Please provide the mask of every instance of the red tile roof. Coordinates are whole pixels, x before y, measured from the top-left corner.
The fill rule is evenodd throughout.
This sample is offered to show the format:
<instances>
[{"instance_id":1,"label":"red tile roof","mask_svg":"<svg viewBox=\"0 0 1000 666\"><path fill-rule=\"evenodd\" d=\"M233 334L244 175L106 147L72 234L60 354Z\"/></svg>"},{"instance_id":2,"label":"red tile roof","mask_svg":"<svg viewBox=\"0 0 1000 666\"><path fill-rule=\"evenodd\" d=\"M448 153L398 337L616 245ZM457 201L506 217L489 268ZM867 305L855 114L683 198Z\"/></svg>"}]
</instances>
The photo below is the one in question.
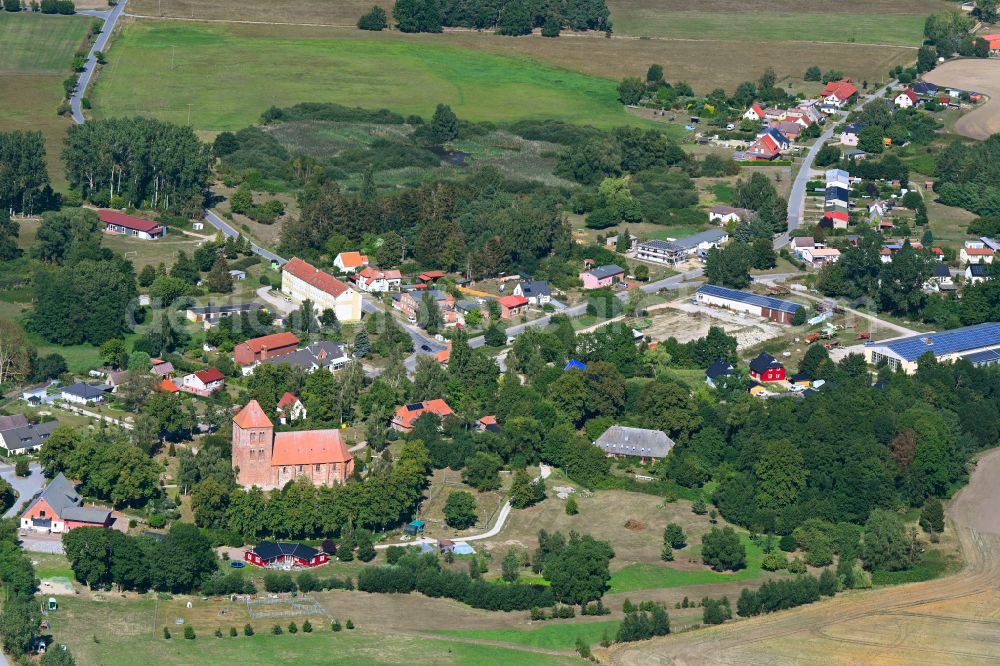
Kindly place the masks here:
<instances>
[{"instance_id":1,"label":"red tile roof","mask_svg":"<svg viewBox=\"0 0 1000 666\"><path fill-rule=\"evenodd\" d=\"M109 223L135 230L148 233L162 231L162 227L160 224L136 217L127 215L113 210L105 209L99 209L97 212L101 219L105 224Z\"/></svg>"},{"instance_id":2,"label":"red tile roof","mask_svg":"<svg viewBox=\"0 0 1000 666\"><path fill-rule=\"evenodd\" d=\"M822 97L834 96L838 99L843 101L858 93L858 89L845 78L838 82L829 82L821 94Z\"/></svg>"},{"instance_id":3,"label":"red tile roof","mask_svg":"<svg viewBox=\"0 0 1000 666\"><path fill-rule=\"evenodd\" d=\"M250 339L246 340L243 344L249 347L252 352L256 354L264 350L265 348L270 350L299 344L300 339L292 333L287 332L278 333Z\"/></svg>"},{"instance_id":4,"label":"red tile roof","mask_svg":"<svg viewBox=\"0 0 1000 666\"><path fill-rule=\"evenodd\" d=\"M442 418L449 415L453 414L453 412L447 403L442 399L435 399L409 405L405 405L398 408L393 418L393 422L401 425L406 428L412 428L415 421L423 414L428 412L433 413Z\"/></svg>"},{"instance_id":5,"label":"red tile roof","mask_svg":"<svg viewBox=\"0 0 1000 666\"><path fill-rule=\"evenodd\" d=\"M509 309L527 305L529 301L526 297L513 295L498 298L497 301L500 305Z\"/></svg>"},{"instance_id":6,"label":"red tile roof","mask_svg":"<svg viewBox=\"0 0 1000 666\"><path fill-rule=\"evenodd\" d=\"M224 375L217 368L211 367L194 373L203 383L208 384L217 381L221 381L225 379Z\"/></svg>"},{"instance_id":7,"label":"red tile roof","mask_svg":"<svg viewBox=\"0 0 1000 666\"><path fill-rule=\"evenodd\" d=\"M321 430L286 432L276 433L274 437L274 447L271 461L271 465L302 465L332 463L345 463L351 460L351 456L341 437L340 430L329 429Z\"/></svg>"},{"instance_id":8,"label":"red tile roof","mask_svg":"<svg viewBox=\"0 0 1000 666\"><path fill-rule=\"evenodd\" d=\"M994 256L994 250L990 248L970 248L966 247L968 248L964 248L966 255L971 256Z\"/></svg>"},{"instance_id":9,"label":"red tile roof","mask_svg":"<svg viewBox=\"0 0 1000 666\"><path fill-rule=\"evenodd\" d=\"M418 279L426 282L427 281L435 280L445 276L446 274L445 272L437 270L427 271L418 275Z\"/></svg>"},{"instance_id":10,"label":"red tile roof","mask_svg":"<svg viewBox=\"0 0 1000 666\"><path fill-rule=\"evenodd\" d=\"M909 98L912 104L916 104L919 100L919 99L915 92L911 88L906 88L897 96L897 100L901 96L905 96Z\"/></svg>"},{"instance_id":11,"label":"red tile roof","mask_svg":"<svg viewBox=\"0 0 1000 666\"><path fill-rule=\"evenodd\" d=\"M327 273L296 257L294 257L284 265L282 270L316 288L337 297L349 290L349 286Z\"/></svg>"},{"instance_id":12,"label":"red tile roof","mask_svg":"<svg viewBox=\"0 0 1000 666\"><path fill-rule=\"evenodd\" d=\"M342 252L337 256L340 258L341 262L345 268L355 268L364 265L368 262L368 257L356 251L350 251L348 252Z\"/></svg>"},{"instance_id":13,"label":"red tile roof","mask_svg":"<svg viewBox=\"0 0 1000 666\"><path fill-rule=\"evenodd\" d=\"M179 392L179 389L173 381L169 378L165 378L157 385L157 389L163 391L170 393L174 393Z\"/></svg>"},{"instance_id":14,"label":"red tile roof","mask_svg":"<svg viewBox=\"0 0 1000 666\"><path fill-rule=\"evenodd\" d=\"M825 213L824 216L832 219L845 221L849 220L849 215L840 211L831 211Z\"/></svg>"},{"instance_id":15,"label":"red tile roof","mask_svg":"<svg viewBox=\"0 0 1000 666\"><path fill-rule=\"evenodd\" d=\"M293 405L300 400L292 393L286 391L283 395L279 400L276 407L280 410L284 408Z\"/></svg>"},{"instance_id":16,"label":"red tile roof","mask_svg":"<svg viewBox=\"0 0 1000 666\"><path fill-rule=\"evenodd\" d=\"M234 423L241 428L245 429L256 428L269 428L274 425L264 412L259 403L255 400L251 400L233 419Z\"/></svg>"}]
</instances>

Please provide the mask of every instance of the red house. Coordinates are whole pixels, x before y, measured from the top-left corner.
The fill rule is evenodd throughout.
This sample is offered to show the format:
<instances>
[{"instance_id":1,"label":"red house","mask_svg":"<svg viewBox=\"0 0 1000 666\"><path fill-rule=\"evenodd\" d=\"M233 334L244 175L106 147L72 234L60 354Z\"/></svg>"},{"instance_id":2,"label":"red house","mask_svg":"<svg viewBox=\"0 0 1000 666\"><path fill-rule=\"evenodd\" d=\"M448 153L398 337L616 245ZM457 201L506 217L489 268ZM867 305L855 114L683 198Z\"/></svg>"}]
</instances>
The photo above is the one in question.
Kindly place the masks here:
<instances>
[{"instance_id":1,"label":"red house","mask_svg":"<svg viewBox=\"0 0 1000 666\"><path fill-rule=\"evenodd\" d=\"M107 209L99 209L98 214L105 226L105 233L127 235L147 240L164 237L166 233L165 227L157 223Z\"/></svg>"},{"instance_id":2,"label":"red house","mask_svg":"<svg viewBox=\"0 0 1000 666\"><path fill-rule=\"evenodd\" d=\"M109 509L83 506L83 500L66 477L60 472L31 503L20 517L20 529L48 533L64 533L78 527L93 526L110 527L114 522L113 512Z\"/></svg>"},{"instance_id":3,"label":"red house","mask_svg":"<svg viewBox=\"0 0 1000 666\"><path fill-rule=\"evenodd\" d=\"M510 319L523 313L526 309L529 303L528 299L522 296L512 295L498 298L497 301L501 308L501 319Z\"/></svg>"},{"instance_id":4,"label":"red house","mask_svg":"<svg viewBox=\"0 0 1000 666\"><path fill-rule=\"evenodd\" d=\"M783 381L786 377L786 370L780 362L768 353L763 352L749 363L749 374L752 379L759 382L778 381Z\"/></svg>"},{"instance_id":5,"label":"red house","mask_svg":"<svg viewBox=\"0 0 1000 666\"><path fill-rule=\"evenodd\" d=\"M296 567L314 567L328 563L329 559L328 554L311 547L302 544L289 542L269 542L265 541L244 552L244 561L257 566L267 568L290 569Z\"/></svg>"},{"instance_id":6,"label":"red house","mask_svg":"<svg viewBox=\"0 0 1000 666\"><path fill-rule=\"evenodd\" d=\"M271 358L288 354L295 351L300 341L298 337L288 331L247 340L235 346L233 354L235 362L244 367L244 374L248 374L249 370L258 362Z\"/></svg>"}]
</instances>

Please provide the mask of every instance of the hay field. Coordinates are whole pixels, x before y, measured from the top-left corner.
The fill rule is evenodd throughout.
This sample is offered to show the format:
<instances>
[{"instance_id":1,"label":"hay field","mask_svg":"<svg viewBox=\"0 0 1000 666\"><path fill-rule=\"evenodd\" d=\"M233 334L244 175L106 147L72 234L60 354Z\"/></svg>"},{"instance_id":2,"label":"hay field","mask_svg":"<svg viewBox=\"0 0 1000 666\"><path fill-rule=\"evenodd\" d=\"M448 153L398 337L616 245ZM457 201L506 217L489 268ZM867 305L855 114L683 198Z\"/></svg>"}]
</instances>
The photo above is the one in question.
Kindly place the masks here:
<instances>
[{"instance_id":1,"label":"hay field","mask_svg":"<svg viewBox=\"0 0 1000 666\"><path fill-rule=\"evenodd\" d=\"M947 62L924 75L924 80L946 87L953 86L960 89L981 92L991 98L974 110L964 115L955 122L954 129L956 133L978 140L984 140L995 133L1000 132L1000 73L1000 60L960 59Z\"/></svg>"},{"instance_id":2,"label":"hay field","mask_svg":"<svg viewBox=\"0 0 1000 666\"><path fill-rule=\"evenodd\" d=\"M15 14L2 12L0 16L0 44L3 50L3 58L0 62L0 95L3 111L0 115L0 131L26 130L41 131L44 136L50 177L57 188L65 183L60 153L65 130L72 122L68 117L62 118L55 113L63 97L62 81L69 76L73 55L83 44L91 19L83 16L51 16L24 12Z\"/></svg>"}]
</instances>

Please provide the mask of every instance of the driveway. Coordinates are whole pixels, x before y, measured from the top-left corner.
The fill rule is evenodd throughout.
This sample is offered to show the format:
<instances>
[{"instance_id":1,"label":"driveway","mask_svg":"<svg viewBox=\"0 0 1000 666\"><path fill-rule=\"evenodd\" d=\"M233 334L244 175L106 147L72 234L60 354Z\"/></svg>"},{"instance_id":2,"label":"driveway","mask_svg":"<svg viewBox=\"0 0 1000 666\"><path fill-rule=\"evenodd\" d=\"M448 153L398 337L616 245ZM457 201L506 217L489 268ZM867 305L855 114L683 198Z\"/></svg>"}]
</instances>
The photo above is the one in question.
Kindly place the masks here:
<instances>
[{"instance_id":1,"label":"driveway","mask_svg":"<svg viewBox=\"0 0 1000 666\"><path fill-rule=\"evenodd\" d=\"M62 534L46 534L29 532L20 535L20 545L23 550L31 552L59 554L64 553L62 541Z\"/></svg>"},{"instance_id":2,"label":"driveway","mask_svg":"<svg viewBox=\"0 0 1000 666\"><path fill-rule=\"evenodd\" d=\"M285 300L285 297L272 294L270 286L263 286L256 290L256 294L258 298L264 301L276 311L284 315L287 315L297 308L293 303Z\"/></svg>"},{"instance_id":3,"label":"driveway","mask_svg":"<svg viewBox=\"0 0 1000 666\"><path fill-rule=\"evenodd\" d=\"M24 478L15 476L14 465L0 462L0 477L10 483L18 493L18 497L13 506L4 513L3 518L11 518L18 514L20 507L43 489L45 482L40 465L32 462L29 466L30 475Z\"/></svg>"}]
</instances>

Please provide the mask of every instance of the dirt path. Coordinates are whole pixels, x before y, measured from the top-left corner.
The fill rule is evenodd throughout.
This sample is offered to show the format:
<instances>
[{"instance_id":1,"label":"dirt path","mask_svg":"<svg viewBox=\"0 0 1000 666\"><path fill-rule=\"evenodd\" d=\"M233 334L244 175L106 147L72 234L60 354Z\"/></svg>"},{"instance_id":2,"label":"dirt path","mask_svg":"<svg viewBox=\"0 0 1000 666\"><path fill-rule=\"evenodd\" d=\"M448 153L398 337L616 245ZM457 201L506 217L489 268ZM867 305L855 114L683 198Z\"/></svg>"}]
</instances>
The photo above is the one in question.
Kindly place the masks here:
<instances>
[{"instance_id":1,"label":"dirt path","mask_svg":"<svg viewBox=\"0 0 1000 666\"><path fill-rule=\"evenodd\" d=\"M793 610L636 644L615 646L598 654L603 663L636 665L753 664L986 664L1000 662L1000 618L996 617L1000 601L997 585L1000 574L1000 449L995 449L982 456L969 484L949 507L949 529L956 531L966 563L962 572L946 578L892 588L845 594L824 602Z\"/></svg>"},{"instance_id":2,"label":"dirt path","mask_svg":"<svg viewBox=\"0 0 1000 666\"><path fill-rule=\"evenodd\" d=\"M1000 60L992 59L959 59L947 62L922 76L925 80L939 86L955 88L983 93L990 98L975 109L960 118L955 125L955 132L979 140L984 140L995 133L1000 132L1000 73Z\"/></svg>"}]
</instances>

